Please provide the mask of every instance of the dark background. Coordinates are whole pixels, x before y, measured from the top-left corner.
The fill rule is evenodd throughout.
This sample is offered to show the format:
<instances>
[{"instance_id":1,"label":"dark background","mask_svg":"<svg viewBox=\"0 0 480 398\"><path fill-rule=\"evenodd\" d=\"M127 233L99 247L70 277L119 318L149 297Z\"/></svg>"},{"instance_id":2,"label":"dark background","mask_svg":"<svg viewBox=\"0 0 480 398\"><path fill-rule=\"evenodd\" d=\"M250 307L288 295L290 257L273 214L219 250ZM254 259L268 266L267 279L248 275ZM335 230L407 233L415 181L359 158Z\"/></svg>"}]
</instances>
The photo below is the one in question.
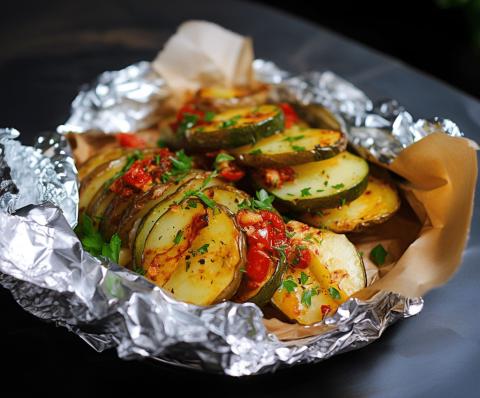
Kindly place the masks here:
<instances>
[{"instance_id":1,"label":"dark background","mask_svg":"<svg viewBox=\"0 0 480 398\"><path fill-rule=\"evenodd\" d=\"M466 291L464 280L455 280L451 286L429 294L428 308L418 317L402 322L387 330L381 341L356 352L348 353L317 365L300 367L252 379L236 380L143 363L118 360L114 351L97 354L75 335L34 318L16 305L7 291L0 289L0 306L2 313L0 332L0 353L4 367L0 392L29 390L38 393L47 391L53 394L83 393L89 396L99 388L109 396L127 393L143 394L146 389L156 389L158 395L164 395L168 386L182 392L191 386L199 395L250 396L256 393L261 396L333 396L340 386L344 397L363 395L395 396L394 392L388 391L389 379L396 381L396 374L385 374L385 369L391 369L392 361L401 361L397 369L407 370L405 384L420 397L427 391L442 394L441 377L449 374L458 381L458 391L467 396L474 395L467 382L472 383L479 365L472 369L471 359L465 354L462 361L450 362L449 357L440 358L442 375L429 374L429 366L439 370L439 365L421 362L449 344L452 351L472 351L469 342L445 326L456 302L448 298L465 295L465 300L472 298L473 282ZM71 102L81 84L89 81L105 70L115 70L142 59L152 59L158 50L158 45L173 32L159 29L159 19L174 27L180 20L175 3L152 0L68 1L17 1L2 2L0 12L0 126L14 126L22 131L22 140L29 143L38 132L54 128L66 120ZM457 6L455 1L389 1L377 2L355 1L295 1L287 2L263 2L300 16L397 58L480 98L479 60L478 11L471 1ZM282 53L282 42L268 36L258 53ZM197 0L184 10L185 15L209 14L206 3ZM234 14L239 8L233 7L224 11L234 30L237 25ZM238 26L263 23L253 14L238 22ZM421 322L434 325L420 336L414 326ZM425 354L415 364L422 367L408 369L409 360L415 361L417 352ZM372 375L378 375L381 387L371 384ZM469 336L475 334L466 323L461 325ZM441 313L442 306L449 308Z\"/></svg>"}]
</instances>

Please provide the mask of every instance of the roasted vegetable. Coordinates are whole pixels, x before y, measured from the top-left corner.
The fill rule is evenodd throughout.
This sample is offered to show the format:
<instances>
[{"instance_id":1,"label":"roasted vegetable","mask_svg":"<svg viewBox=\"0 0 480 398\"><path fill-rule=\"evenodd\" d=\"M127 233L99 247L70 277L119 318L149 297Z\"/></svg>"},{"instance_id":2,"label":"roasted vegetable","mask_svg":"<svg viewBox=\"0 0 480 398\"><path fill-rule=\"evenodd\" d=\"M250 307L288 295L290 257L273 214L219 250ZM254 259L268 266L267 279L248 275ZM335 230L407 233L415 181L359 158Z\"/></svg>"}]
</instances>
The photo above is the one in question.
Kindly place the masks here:
<instances>
[{"instance_id":1,"label":"roasted vegetable","mask_svg":"<svg viewBox=\"0 0 480 398\"><path fill-rule=\"evenodd\" d=\"M259 140L253 145L248 145L232 150L231 153L235 155L240 162L246 165L254 167L279 167L302 164L326 159L332 157L345 150L347 142L344 134L339 131L327 130L308 128L302 128L297 125L278 134Z\"/></svg>"},{"instance_id":2,"label":"roasted vegetable","mask_svg":"<svg viewBox=\"0 0 480 398\"><path fill-rule=\"evenodd\" d=\"M343 235L339 235L332 232L309 227L304 224L291 220L286 226L294 236L291 242L291 246L300 246L307 249L309 253L307 262L300 267L291 261L280 286L272 297L272 304L276 307L290 319L304 325L309 325L321 321L326 315L331 314L351 295L366 286L366 276L363 262L354 245Z\"/></svg>"},{"instance_id":3,"label":"roasted vegetable","mask_svg":"<svg viewBox=\"0 0 480 398\"><path fill-rule=\"evenodd\" d=\"M356 199L339 207L332 209L326 209L313 213L305 213L298 218L310 225L317 227L326 228L334 232L341 233L359 231L371 225L382 223L391 217L400 207L400 198L395 188L389 183L375 177L370 176L368 180L368 184L364 193Z\"/></svg>"},{"instance_id":4,"label":"roasted vegetable","mask_svg":"<svg viewBox=\"0 0 480 398\"><path fill-rule=\"evenodd\" d=\"M122 171L127 162L127 156L123 156L100 165L93 170L85 177L80 186L79 194L80 198L79 203L79 212L82 213L91 202L95 195L101 190L107 190L109 182Z\"/></svg>"},{"instance_id":5,"label":"roasted vegetable","mask_svg":"<svg viewBox=\"0 0 480 398\"><path fill-rule=\"evenodd\" d=\"M107 151L104 151L95 155L87 160L78 170L78 175L81 181L90 173L99 166L103 164L107 163L120 158L133 151L125 148L114 148Z\"/></svg>"},{"instance_id":6,"label":"roasted vegetable","mask_svg":"<svg viewBox=\"0 0 480 398\"><path fill-rule=\"evenodd\" d=\"M206 176L206 172L197 170L193 170L181 179L158 185L154 187L150 190L135 197L134 201L123 216L118 226L118 232L121 239L125 246L130 247L132 244L139 224L147 213L155 206L163 200L177 191L183 184L200 175Z\"/></svg>"},{"instance_id":7,"label":"roasted vegetable","mask_svg":"<svg viewBox=\"0 0 480 398\"><path fill-rule=\"evenodd\" d=\"M175 192L161 201L156 205L144 216L136 234L133 249L134 250L133 259L134 266L139 267L142 262L145 242L147 237L156 221L169 209L171 205L178 203L185 199L191 193L202 188L208 188L209 186L222 185L222 181L214 178L209 181L207 181L204 175L198 175L179 187Z\"/></svg>"},{"instance_id":8,"label":"roasted vegetable","mask_svg":"<svg viewBox=\"0 0 480 398\"><path fill-rule=\"evenodd\" d=\"M210 188L204 190L205 195L216 203L221 205L229 209L232 213L236 214L240 209L241 203L250 198L249 195L244 192L239 190L232 186L226 185L220 186L214 186Z\"/></svg>"},{"instance_id":9,"label":"roasted vegetable","mask_svg":"<svg viewBox=\"0 0 480 398\"><path fill-rule=\"evenodd\" d=\"M294 108L298 115L310 125L316 128L332 130L337 131L343 131L342 127L342 123L338 117L326 108L321 105L317 104L311 104L309 105L295 105Z\"/></svg>"},{"instance_id":10,"label":"roasted vegetable","mask_svg":"<svg viewBox=\"0 0 480 398\"><path fill-rule=\"evenodd\" d=\"M248 107L228 110L214 115L211 120L186 130L186 137L189 144L193 147L199 149L212 149L231 148L253 143L260 139L276 133L284 128L284 118L281 109L273 105L262 105L257 107Z\"/></svg>"},{"instance_id":11,"label":"roasted vegetable","mask_svg":"<svg viewBox=\"0 0 480 398\"><path fill-rule=\"evenodd\" d=\"M229 88L216 86L201 88L196 94L193 101L200 109L208 111L222 111L227 109L251 106L258 106L265 103L268 95L268 86L260 84L253 88L247 87L239 87Z\"/></svg>"},{"instance_id":12,"label":"roasted vegetable","mask_svg":"<svg viewBox=\"0 0 480 398\"><path fill-rule=\"evenodd\" d=\"M319 209L336 207L355 199L363 193L367 185L368 179L368 163L363 159L348 152L342 152L341 154L326 160L304 164L292 167L295 177L292 181L286 181L279 187L267 186L258 173L254 176L256 183L270 192L284 204L295 210L314 211Z\"/></svg>"},{"instance_id":13,"label":"roasted vegetable","mask_svg":"<svg viewBox=\"0 0 480 398\"><path fill-rule=\"evenodd\" d=\"M147 238L142 266L146 271L146 276L169 292L177 299L199 305L210 305L229 298L236 292L241 278L240 268L244 265L245 257L244 249L245 245L244 238L233 217L232 213L222 206L211 209L198 199L186 199L181 204L173 206L156 221Z\"/></svg>"},{"instance_id":14,"label":"roasted vegetable","mask_svg":"<svg viewBox=\"0 0 480 398\"><path fill-rule=\"evenodd\" d=\"M247 261L242 282L234 300L240 302L250 301L262 306L268 303L275 291L279 287L283 275L287 267L285 252L288 241L285 228L285 224L280 215L271 210L255 210L250 207L241 210L237 215L237 221L240 226L245 232L247 239Z\"/></svg>"}]
</instances>

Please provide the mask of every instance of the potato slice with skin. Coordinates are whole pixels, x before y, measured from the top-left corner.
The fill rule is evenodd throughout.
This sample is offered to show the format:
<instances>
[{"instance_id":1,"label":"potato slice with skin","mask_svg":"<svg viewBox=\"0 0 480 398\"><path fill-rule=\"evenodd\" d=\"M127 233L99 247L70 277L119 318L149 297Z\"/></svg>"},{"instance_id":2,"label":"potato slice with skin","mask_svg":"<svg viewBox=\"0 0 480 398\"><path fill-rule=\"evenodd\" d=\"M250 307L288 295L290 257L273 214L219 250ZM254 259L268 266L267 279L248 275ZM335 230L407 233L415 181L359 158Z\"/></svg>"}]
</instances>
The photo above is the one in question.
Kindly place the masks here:
<instances>
[{"instance_id":1,"label":"potato slice with skin","mask_svg":"<svg viewBox=\"0 0 480 398\"><path fill-rule=\"evenodd\" d=\"M105 190L101 189L103 190L99 190L90 203L85 212L92 220L93 226L98 229L100 223L103 218L104 214L111 202L116 197L115 193L109 190Z\"/></svg>"},{"instance_id":2,"label":"potato slice with skin","mask_svg":"<svg viewBox=\"0 0 480 398\"><path fill-rule=\"evenodd\" d=\"M241 278L240 268L244 265L245 254L244 250L245 244L243 234L237 226L232 213L222 206L212 209L207 207L197 199L189 199L178 205L173 206L161 217L157 220L148 237L145 246L143 267L147 272L146 276L172 294L175 298L192 304L203 305L209 305L231 297L237 289Z\"/></svg>"},{"instance_id":3,"label":"potato slice with skin","mask_svg":"<svg viewBox=\"0 0 480 398\"><path fill-rule=\"evenodd\" d=\"M294 244L300 244L305 246L309 249L311 257L308 267L304 269L291 267L286 271L281 287L275 292L271 303L289 318L301 324L308 325L322 321L327 314L333 313L350 295L366 286L366 276L363 262L354 245L344 236L329 231L317 229L295 221L290 221L286 226L294 235Z\"/></svg>"},{"instance_id":4,"label":"potato slice with skin","mask_svg":"<svg viewBox=\"0 0 480 398\"><path fill-rule=\"evenodd\" d=\"M326 209L316 213L306 213L300 216L299 219L314 227L326 228L334 232L341 233L360 231L372 225L383 223L391 217L399 208L401 203L400 198L395 188L387 182L369 175L368 185L364 193L359 197L351 202L337 208L331 209Z\"/></svg>"},{"instance_id":5,"label":"potato slice with skin","mask_svg":"<svg viewBox=\"0 0 480 398\"><path fill-rule=\"evenodd\" d=\"M172 194L164 199L151 209L143 219L138 229L133 246L133 262L134 266L140 266L142 263L142 258L146 239L156 221L169 209L169 207L175 203L180 202L184 199L185 194L187 191L199 189L205 181L205 174L200 174L184 184ZM223 183L220 179L213 178L207 186L220 185Z\"/></svg>"},{"instance_id":6,"label":"potato slice with skin","mask_svg":"<svg viewBox=\"0 0 480 398\"><path fill-rule=\"evenodd\" d=\"M244 192L239 190L232 186L226 185L221 186L216 186L209 188L204 191L205 195L219 204L227 208L235 214L240 210L239 205L245 200L249 200L250 196Z\"/></svg>"},{"instance_id":7,"label":"potato slice with skin","mask_svg":"<svg viewBox=\"0 0 480 398\"><path fill-rule=\"evenodd\" d=\"M189 248L201 229L208 225L209 220L205 207L197 200L193 200L195 207L189 206L185 202L180 205L174 205L161 216L154 224L145 242L142 265L143 268L146 272L146 276L160 286L165 284L179 264L179 260Z\"/></svg>"},{"instance_id":8,"label":"potato slice with skin","mask_svg":"<svg viewBox=\"0 0 480 398\"><path fill-rule=\"evenodd\" d=\"M189 251L180 259L177 267L163 288L172 293L175 298L190 303L198 305L210 305L231 298L237 290L242 276L241 269L244 265L246 256L244 236L237 225L232 214L225 207L220 206L216 209L207 208L208 225L201 229L198 234L192 241Z\"/></svg>"},{"instance_id":9,"label":"potato slice with skin","mask_svg":"<svg viewBox=\"0 0 480 398\"><path fill-rule=\"evenodd\" d=\"M281 167L295 165L323 160L334 156L346 149L347 141L345 135L339 131L308 128L303 128L297 125L282 132L258 141L253 145L248 145L231 150L231 153L236 156L239 161L247 166L256 167Z\"/></svg>"}]
</instances>

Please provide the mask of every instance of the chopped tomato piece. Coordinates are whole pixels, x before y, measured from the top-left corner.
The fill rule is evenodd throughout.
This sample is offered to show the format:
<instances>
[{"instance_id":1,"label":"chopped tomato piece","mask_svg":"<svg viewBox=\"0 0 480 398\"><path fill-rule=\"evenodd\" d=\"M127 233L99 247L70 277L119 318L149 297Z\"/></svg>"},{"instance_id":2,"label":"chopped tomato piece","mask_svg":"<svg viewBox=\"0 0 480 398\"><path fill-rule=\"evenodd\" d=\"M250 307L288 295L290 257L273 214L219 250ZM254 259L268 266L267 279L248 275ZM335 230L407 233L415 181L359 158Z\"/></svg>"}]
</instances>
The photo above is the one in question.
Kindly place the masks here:
<instances>
[{"instance_id":1,"label":"chopped tomato piece","mask_svg":"<svg viewBox=\"0 0 480 398\"><path fill-rule=\"evenodd\" d=\"M115 136L120 146L128 148L143 148L146 146L146 142L135 134L129 133L119 133L115 135Z\"/></svg>"}]
</instances>

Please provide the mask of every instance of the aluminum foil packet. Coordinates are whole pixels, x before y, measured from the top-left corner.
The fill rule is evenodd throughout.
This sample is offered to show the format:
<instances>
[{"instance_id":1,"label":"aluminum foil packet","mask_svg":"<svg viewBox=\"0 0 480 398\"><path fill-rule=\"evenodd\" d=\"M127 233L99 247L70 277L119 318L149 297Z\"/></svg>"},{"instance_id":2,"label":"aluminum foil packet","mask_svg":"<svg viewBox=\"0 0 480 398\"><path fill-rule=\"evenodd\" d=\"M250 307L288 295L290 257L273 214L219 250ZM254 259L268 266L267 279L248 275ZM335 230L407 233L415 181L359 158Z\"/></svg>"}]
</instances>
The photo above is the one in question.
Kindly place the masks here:
<instances>
[{"instance_id":1,"label":"aluminum foil packet","mask_svg":"<svg viewBox=\"0 0 480 398\"><path fill-rule=\"evenodd\" d=\"M352 298L341 305L336 313L322 322L322 332L315 336L298 340L281 341L264 327L262 312L255 304L226 302L207 307L200 307L176 301L161 289L144 278L103 258L95 258L85 251L72 229L77 224L78 186L76 170L68 144L62 133L66 131L81 132L99 128L106 132L134 131L156 122L156 110L169 93L164 80L155 73L148 62L141 62L119 71L105 72L92 85L84 86L72 105L71 118L54 133L40 136L35 147L22 146L16 139L20 133L10 128L0 131L0 282L24 309L37 316L68 328L98 351L115 347L120 358L131 359L146 357L183 367L239 376L271 372L281 367L320 361L343 352L359 348L379 338L385 329L396 320L417 314L423 307L423 298L409 298L381 291L367 301ZM455 136L463 135L450 119L416 120L394 100L373 103L364 93L332 72L314 72L294 77L267 60L255 60L253 66L258 79L272 85L274 94L281 100L322 106L334 115L358 151L371 160L388 164L403 149L427 135L439 131Z\"/></svg>"}]
</instances>

